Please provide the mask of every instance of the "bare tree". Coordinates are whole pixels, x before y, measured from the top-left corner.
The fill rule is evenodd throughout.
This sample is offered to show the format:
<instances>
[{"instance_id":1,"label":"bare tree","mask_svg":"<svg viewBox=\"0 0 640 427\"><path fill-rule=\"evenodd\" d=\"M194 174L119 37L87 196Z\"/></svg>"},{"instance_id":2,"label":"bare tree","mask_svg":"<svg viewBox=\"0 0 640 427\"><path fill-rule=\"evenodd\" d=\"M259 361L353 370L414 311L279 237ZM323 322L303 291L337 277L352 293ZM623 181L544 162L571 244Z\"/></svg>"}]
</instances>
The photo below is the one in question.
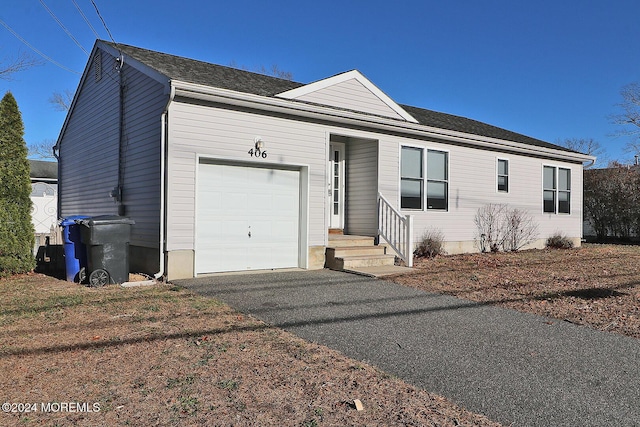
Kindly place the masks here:
<instances>
[{"instance_id":1,"label":"bare tree","mask_svg":"<svg viewBox=\"0 0 640 427\"><path fill-rule=\"evenodd\" d=\"M281 70L278 65L275 64L270 67L272 68L267 68L263 65L252 69L244 65L240 66L234 61L229 62L229 67L257 73L290 81L293 80L293 74L288 71Z\"/></svg>"},{"instance_id":2,"label":"bare tree","mask_svg":"<svg viewBox=\"0 0 640 427\"><path fill-rule=\"evenodd\" d=\"M556 143L569 149L575 151L596 157L597 159L594 165L599 166L604 166L607 162L606 150L602 146L600 143L592 138L569 138L555 142Z\"/></svg>"},{"instance_id":3,"label":"bare tree","mask_svg":"<svg viewBox=\"0 0 640 427\"><path fill-rule=\"evenodd\" d=\"M47 139L40 142L28 145L28 158L35 160L56 160L53 154L53 147L57 142L51 139Z\"/></svg>"},{"instance_id":4,"label":"bare tree","mask_svg":"<svg viewBox=\"0 0 640 427\"><path fill-rule=\"evenodd\" d=\"M20 53L15 59L3 62L0 66L0 79L5 80L11 80L13 75L18 72L23 71L34 66L42 65L42 61L39 60L25 53Z\"/></svg>"},{"instance_id":5,"label":"bare tree","mask_svg":"<svg viewBox=\"0 0 640 427\"><path fill-rule=\"evenodd\" d=\"M53 105L53 108L57 111L68 111L70 107L73 100L74 93L70 89L65 89L62 93L58 92L54 92L52 96L49 98L49 102Z\"/></svg>"},{"instance_id":6,"label":"bare tree","mask_svg":"<svg viewBox=\"0 0 640 427\"><path fill-rule=\"evenodd\" d=\"M623 101L617 105L622 111L618 114L612 116L613 122L622 126L623 128L617 132L618 134L631 137L625 148L627 152L634 154L640 154L640 83L636 82L627 85L622 88L620 93Z\"/></svg>"}]
</instances>

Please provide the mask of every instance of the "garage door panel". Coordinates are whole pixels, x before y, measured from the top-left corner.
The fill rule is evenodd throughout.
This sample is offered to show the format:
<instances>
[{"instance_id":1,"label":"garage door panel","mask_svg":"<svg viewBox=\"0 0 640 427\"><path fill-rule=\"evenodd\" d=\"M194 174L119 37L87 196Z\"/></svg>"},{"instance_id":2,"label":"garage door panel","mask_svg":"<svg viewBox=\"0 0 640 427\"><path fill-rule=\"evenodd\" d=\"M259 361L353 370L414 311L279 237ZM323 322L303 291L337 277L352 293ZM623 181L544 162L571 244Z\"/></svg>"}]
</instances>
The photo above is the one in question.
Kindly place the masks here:
<instances>
[{"instance_id":1,"label":"garage door panel","mask_svg":"<svg viewBox=\"0 0 640 427\"><path fill-rule=\"evenodd\" d=\"M196 258L196 273L297 267L299 250L300 180L300 171L211 164L200 164L198 182Z\"/></svg>"}]
</instances>

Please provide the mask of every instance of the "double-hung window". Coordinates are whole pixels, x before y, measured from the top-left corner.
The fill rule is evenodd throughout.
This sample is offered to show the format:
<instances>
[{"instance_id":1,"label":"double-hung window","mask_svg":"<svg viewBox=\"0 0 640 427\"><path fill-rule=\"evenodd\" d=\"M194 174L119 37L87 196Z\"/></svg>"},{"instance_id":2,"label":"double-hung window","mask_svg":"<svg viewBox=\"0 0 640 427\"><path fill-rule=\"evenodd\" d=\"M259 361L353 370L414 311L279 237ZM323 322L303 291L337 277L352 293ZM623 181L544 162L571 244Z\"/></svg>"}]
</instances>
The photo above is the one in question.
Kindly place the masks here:
<instances>
[{"instance_id":1,"label":"double-hung window","mask_svg":"<svg viewBox=\"0 0 640 427\"><path fill-rule=\"evenodd\" d=\"M427 209L444 210L448 209L448 152L433 150L427 150Z\"/></svg>"},{"instance_id":2,"label":"double-hung window","mask_svg":"<svg viewBox=\"0 0 640 427\"><path fill-rule=\"evenodd\" d=\"M403 146L401 149L401 209L422 209L424 204L423 201L424 175L423 166L423 148L407 147Z\"/></svg>"},{"instance_id":3,"label":"double-hung window","mask_svg":"<svg viewBox=\"0 0 640 427\"><path fill-rule=\"evenodd\" d=\"M424 209L426 192L426 209L433 210L448 210L448 152L433 150L427 150L417 147L401 146L401 209ZM424 158L426 152L426 169Z\"/></svg>"},{"instance_id":4,"label":"double-hung window","mask_svg":"<svg viewBox=\"0 0 640 427\"><path fill-rule=\"evenodd\" d=\"M558 208L558 212L563 213L570 214L571 176L570 169L558 168L558 201L559 199Z\"/></svg>"},{"instance_id":5,"label":"double-hung window","mask_svg":"<svg viewBox=\"0 0 640 427\"><path fill-rule=\"evenodd\" d=\"M500 192L509 192L509 164L508 160L504 159L497 159L497 190Z\"/></svg>"},{"instance_id":6,"label":"double-hung window","mask_svg":"<svg viewBox=\"0 0 640 427\"><path fill-rule=\"evenodd\" d=\"M544 166L543 171L543 211L546 213L561 213L570 214L571 185L571 173L570 169L562 168L558 168L550 166Z\"/></svg>"}]
</instances>

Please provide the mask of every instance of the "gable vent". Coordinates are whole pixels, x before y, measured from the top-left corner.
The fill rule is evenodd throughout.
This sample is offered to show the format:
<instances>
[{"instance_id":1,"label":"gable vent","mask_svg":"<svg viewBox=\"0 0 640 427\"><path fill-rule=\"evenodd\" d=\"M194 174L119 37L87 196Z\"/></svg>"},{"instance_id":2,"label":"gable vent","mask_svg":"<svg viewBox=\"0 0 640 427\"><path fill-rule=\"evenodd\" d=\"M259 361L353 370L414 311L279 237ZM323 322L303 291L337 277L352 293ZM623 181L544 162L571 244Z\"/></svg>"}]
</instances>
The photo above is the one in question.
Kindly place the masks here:
<instances>
[{"instance_id":1,"label":"gable vent","mask_svg":"<svg viewBox=\"0 0 640 427\"><path fill-rule=\"evenodd\" d=\"M101 52L97 51L94 57L93 62L94 74L95 82L99 82L101 80L102 76L102 67Z\"/></svg>"}]
</instances>

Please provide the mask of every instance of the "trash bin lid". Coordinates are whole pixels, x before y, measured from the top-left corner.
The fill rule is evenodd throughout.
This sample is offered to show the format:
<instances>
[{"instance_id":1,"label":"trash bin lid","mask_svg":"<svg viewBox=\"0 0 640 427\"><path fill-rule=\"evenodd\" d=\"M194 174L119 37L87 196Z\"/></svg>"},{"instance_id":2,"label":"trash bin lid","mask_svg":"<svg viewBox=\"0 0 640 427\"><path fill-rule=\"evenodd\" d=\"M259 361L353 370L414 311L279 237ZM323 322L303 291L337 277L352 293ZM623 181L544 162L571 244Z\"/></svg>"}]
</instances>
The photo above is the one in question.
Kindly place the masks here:
<instances>
[{"instance_id":1,"label":"trash bin lid","mask_svg":"<svg viewBox=\"0 0 640 427\"><path fill-rule=\"evenodd\" d=\"M76 220L81 220L89 218L88 216L82 215L74 215L65 218L61 220L59 225L64 226L72 225L77 223Z\"/></svg>"},{"instance_id":2,"label":"trash bin lid","mask_svg":"<svg viewBox=\"0 0 640 427\"><path fill-rule=\"evenodd\" d=\"M84 219L77 221L82 224L89 227L96 225L121 224L127 224L132 225L136 222L127 217L120 216L114 215L102 215L100 216L88 217Z\"/></svg>"}]
</instances>

